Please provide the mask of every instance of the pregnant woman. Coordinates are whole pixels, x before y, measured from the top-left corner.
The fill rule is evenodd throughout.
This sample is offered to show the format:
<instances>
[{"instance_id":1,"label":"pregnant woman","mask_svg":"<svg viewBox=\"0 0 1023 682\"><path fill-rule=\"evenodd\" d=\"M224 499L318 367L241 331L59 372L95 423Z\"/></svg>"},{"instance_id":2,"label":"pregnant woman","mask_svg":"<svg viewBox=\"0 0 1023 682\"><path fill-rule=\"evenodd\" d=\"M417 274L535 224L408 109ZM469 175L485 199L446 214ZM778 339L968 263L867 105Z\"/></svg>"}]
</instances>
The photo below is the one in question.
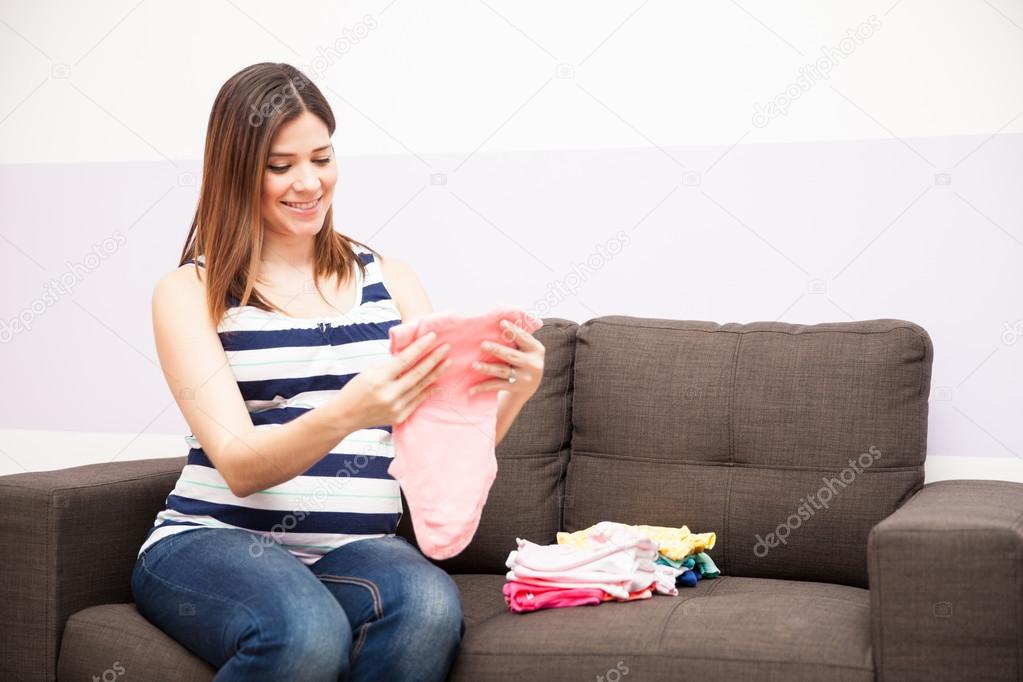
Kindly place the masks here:
<instances>
[{"instance_id":1,"label":"pregnant woman","mask_svg":"<svg viewBox=\"0 0 1023 682\"><path fill-rule=\"evenodd\" d=\"M338 175L331 139L336 124L328 103L314 84L288 64L261 63L245 68L224 83L209 117L199 204L177 269L161 278L153 292L153 322L158 354L165 377L190 428L188 462L140 548L130 584L140 614L217 669L216 681L444 680L455 658L465 629L459 593L452 579L395 532L403 510L398 483L387 471L395 450L391 430L429 397L432 383L446 370L445 345L427 354L433 337L424 336L391 357L388 329L433 310L413 269L333 230L331 202ZM539 384L543 369L543 345L513 324L514 348L501 348L479 371L494 376L479 387L499 391L496 438L499 442Z\"/></svg>"}]
</instances>

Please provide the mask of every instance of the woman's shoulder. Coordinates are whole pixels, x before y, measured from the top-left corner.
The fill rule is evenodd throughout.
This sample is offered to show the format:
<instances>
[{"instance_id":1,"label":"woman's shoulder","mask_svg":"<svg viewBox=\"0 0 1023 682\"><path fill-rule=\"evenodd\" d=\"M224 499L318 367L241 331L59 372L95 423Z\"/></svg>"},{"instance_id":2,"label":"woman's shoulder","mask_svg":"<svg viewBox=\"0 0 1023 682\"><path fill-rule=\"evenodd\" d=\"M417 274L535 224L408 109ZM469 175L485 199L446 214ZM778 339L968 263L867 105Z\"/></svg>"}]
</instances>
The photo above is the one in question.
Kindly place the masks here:
<instances>
[{"instance_id":1,"label":"woman's shoulder","mask_svg":"<svg viewBox=\"0 0 1023 682\"><path fill-rule=\"evenodd\" d=\"M198 262L191 260L177 267L164 275L164 279L176 282L194 282L204 286L206 275L201 255Z\"/></svg>"},{"instance_id":2,"label":"woman's shoulder","mask_svg":"<svg viewBox=\"0 0 1023 682\"><path fill-rule=\"evenodd\" d=\"M157 280L153 292L154 302L157 297L169 299L179 304L188 302L205 305L205 272L203 267L197 266L195 262L188 262L166 273Z\"/></svg>"},{"instance_id":3,"label":"woman's shoulder","mask_svg":"<svg viewBox=\"0 0 1023 682\"><path fill-rule=\"evenodd\" d=\"M421 280L412 266L405 261L394 257L381 257L377 259L380 264L380 272L383 283L398 309L402 319L409 319L432 311L432 306Z\"/></svg>"}]
</instances>

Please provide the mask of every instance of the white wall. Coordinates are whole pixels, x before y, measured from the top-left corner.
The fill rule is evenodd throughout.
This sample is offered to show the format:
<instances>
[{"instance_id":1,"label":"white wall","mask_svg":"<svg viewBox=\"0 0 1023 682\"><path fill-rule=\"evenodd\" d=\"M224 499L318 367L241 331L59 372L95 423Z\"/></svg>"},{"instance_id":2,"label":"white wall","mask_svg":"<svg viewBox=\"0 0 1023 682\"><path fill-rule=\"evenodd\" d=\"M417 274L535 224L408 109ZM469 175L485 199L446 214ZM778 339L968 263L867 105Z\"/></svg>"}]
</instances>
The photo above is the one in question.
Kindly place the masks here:
<instances>
[{"instance_id":1,"label":"white wall","mask_svg":"<svg viewBox=\"0 0 1023 682\"><path fill-rule=\"evenodd\" d=\"M1019 425L1023 355L1023 192L1023 3L1018 0L753 3L583 2L332 3L130 1L121 3L0 4L0 57L5 65L0 92L0 248L0 323L32 322L0 345L0 369L8 379L0 435L0 474L121 458L183 455L186 429L155 361L148 306L153 281L175 265L194 208L205 124L216 90L235 71L257 61L286 61L304 69L323 89L335 110L342 179L335 202L339 229L413 263L437 306L476 311L499 299L536 308L555 285L572 285L544 315L582 321L604 313L739 322L770 319L804 323L897 316L924 325L936 343L927 477L998 477L1022 480L1023 430ZM621 230L632 236L629 247L594 272L578 277L580 263ZM75 290L39 306L47 282L73 273ZM79 267L104 239L115 240L94 268ZM784 113L763 109L789 93Z\"/></svg>"},{"instance_id":2,"label":"white wall","mask_svg":"<svg viewBox=\"0 0 1023 682\"><path fill-rule=\"evenodd\" d=\"M0 161L8 163L60 163L201 158L204 128L214 95L228 75L257 61L287 61L327 86L341 123L335 144L348 155L451 152L506 151L723 144L918 137L1022 132L1023 6L1018 0L926 0L680 3L666 2L505 2L470 0L443 3L387 2L296 2L167 2L2 3L0 58L18 69L5 69L0 112L18 107L0 129ZM812 76L785 114L759 129L751 123L755 109L779 95L825 52L834 55L828 79ZM843 42L856 28L869 37Z\"/></svg>"}]
</instances>

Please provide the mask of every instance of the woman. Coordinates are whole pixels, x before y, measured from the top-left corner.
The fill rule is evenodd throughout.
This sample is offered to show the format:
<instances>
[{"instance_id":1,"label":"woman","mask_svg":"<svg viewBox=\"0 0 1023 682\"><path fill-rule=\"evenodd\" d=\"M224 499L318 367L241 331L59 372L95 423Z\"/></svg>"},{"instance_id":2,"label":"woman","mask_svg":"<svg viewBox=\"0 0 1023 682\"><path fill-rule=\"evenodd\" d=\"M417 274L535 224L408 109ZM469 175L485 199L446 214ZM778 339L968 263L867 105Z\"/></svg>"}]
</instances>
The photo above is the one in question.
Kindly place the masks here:
<instances>
[{"instance_id":1,"label":"woman","mask_svg":"<svg viewBox=\"0 0 1023 682\"><path fill-rule=\"evenodd\" d=\"M432 338L425 336L391 358L388 328L432 309L413 269L333 230L331 203L338 173L330 140L336 126L332 112L317 87L289 64L260 63L244 69L226 82L215 100L208 125L200 200L179 267L159 280L153 293L153 323L162 370L192 433L187 464L142 545L131 580L138 612L219 670L215 680L442 680L454 661L465 629L458 590L450 577L395 532L402 510L398 483L386 473L394 449L390 431L430 396L432 382L446 369L445 346L427 354ZM498 390L498 442L539 384L543 368L543 345L512 324L515 348L490 350L502 360L478 368L495 377L480 384L481 390Z\"/></svg>"}]
</instances>

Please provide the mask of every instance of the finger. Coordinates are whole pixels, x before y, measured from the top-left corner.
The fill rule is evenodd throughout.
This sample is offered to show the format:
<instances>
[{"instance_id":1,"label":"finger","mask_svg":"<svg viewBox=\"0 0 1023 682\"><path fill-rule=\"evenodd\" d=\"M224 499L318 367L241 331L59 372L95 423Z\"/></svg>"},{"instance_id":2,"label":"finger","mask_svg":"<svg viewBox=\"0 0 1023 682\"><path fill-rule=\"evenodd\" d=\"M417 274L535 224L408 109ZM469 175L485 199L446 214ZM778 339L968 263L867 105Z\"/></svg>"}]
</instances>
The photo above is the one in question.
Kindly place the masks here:
<instances>
[{"instance_id":1,"label":"finger","mask_svg":"<svg viewBox=\"0 0 1023 682\"><path fill-rule=\"evenodd\" d=\"M483 347L484 352L490 353L500 359L506 360L509 364L520 365L524 364L526 356L522 351L498 344L495 344L488 348Z\"/></svg>"},{"instance_id":2,"label":"finger","mask_svg":"<svg viewBox=\"0 0 1023 682\"><path fill-rule=\"evenodd\" d=\"M450 367L453 362L452 358L446 358L441 362L431 371L416 383L410 390L414 392L422 391L427 388Z\"/></svg>"},{"instance_id":3,"label":"finger","mask_svg":"<svg viewBox=\"0 0 1023 682\"><path fill-rule=\"evenodd\" d=\"M470 395L474 395L483 392L499 390L508 390L511 385L507 380L487 380L471 387L469 390Z\"/></svg>"},{"instance_id":4,"label":"finger","mask_svg":"<svg viewBox=\"0 0 1023 682\"><path fill-rule=\"evenodd\" d=\"M487 363L478 361L473 363L472 368L482 373L493 375L493 376L506 377L510 375L511 366L507 364Z\"/></svg>"},{"instance_id":5,"label":"finger","mask_svg":"<svg viewBox=\"0 0 1023 682\"><path fill-rule=\"evenodd\" d=\"M540 343L534 336L509 320L502 320L501 323L503 337L510 341L512 341L519 347L535 348Z\"/></svg>"},{"instance_id":6,"label":"finger","mask_svg":"<svg viewBox=\"0 0 1023 682\"><path fill-rule=\"evenodd\" d=\"M399 374L415 364L416 360L436 341L436 333L432 331L423 335L393 356L396 360L396 374Z\"/></svg>"},{"instance_id":7,"label":"finger","mask_svg":"<svg viewBox=\"0 0 1023 682\"><path fill-rule=\"evenodd\" d=\"M399 414L395 423L401 423L411 415L417 407L430 398L437 389L432 387L423 391L404 408Z\"/></svg>"},{"instance_id":8,"label":"finger","mask_svg":"<svg viewBox=\"0 0 1023 682\"><path fill-rule=\"evenodd\" d=\"M403 392L408 390L425 376L431 372L443 359L450 349L450 344L445 343L435 349L428 355L422 359L413 367L398 377L399 387Z\"/></svg>"}]
</instances>

